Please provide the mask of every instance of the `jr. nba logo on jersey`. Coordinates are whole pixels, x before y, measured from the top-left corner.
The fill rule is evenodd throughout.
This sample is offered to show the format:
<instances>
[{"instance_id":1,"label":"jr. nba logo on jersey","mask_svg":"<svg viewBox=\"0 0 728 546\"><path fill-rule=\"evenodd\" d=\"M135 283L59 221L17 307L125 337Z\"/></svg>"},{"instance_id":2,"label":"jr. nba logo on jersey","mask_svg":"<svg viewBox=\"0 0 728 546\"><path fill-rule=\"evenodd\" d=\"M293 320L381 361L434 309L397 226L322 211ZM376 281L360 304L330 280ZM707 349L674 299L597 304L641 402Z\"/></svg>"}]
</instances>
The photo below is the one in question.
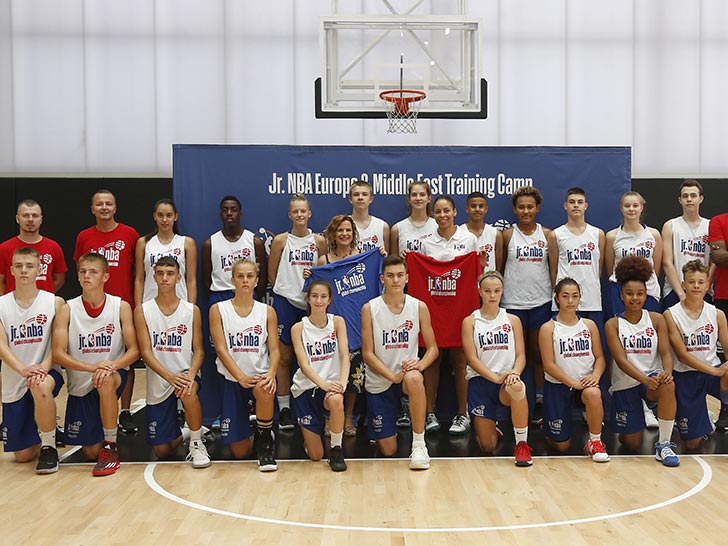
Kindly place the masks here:
<instances>
[{"instance_id":1,"label":"jr. nba logo on jersey","mask_svg":"<svg viewBox=\"0 0 728 546\"><path fill-rule=\"evenodd\" d=\"M183 347L183 337L188 331L188 327L183 324L178 324L160 332L154 331L151 332L151 338L153 349L160 352L181 352Z\"/></svg>"},{"instance_id":2,"label":"jr. nba logo on jersey","mask_svg":"<svg viewBox=\"0 0 728 546\"><path fill-rule=\"evenodd\" d=\"M688 352L705 352L710 350L711 346L711 334L715 331L715 327L711 324L706 324L698 328L694 331L690 333L683 333L683 339Z\"/></svg>"},{"instance_id":3,"label":"jr. nba logo on jersey","mask_svg":"<svg viewBox=\"0 0 728 546\"><path fill-rule=\"evenodd\" d=\"M288 257L290 265L295 266L303 266L312 267L315 265L314 261L317 248L315 244L312 244L289 251Z\"/></svg>"},{"instance_id":4,"label":"jr. nba logo on jersey","mask_svg":"<svg viewBox=\"0 0 728 546\"><path fill-rule=\"evenodd\" d=\"M170 253L150 254L149 257L149 263L150 267L154 267L154 266L160 258L168 256L172 258L179 263L179 258L181 253L179 248L174 248Z\"/></svg>"},{"instance_id":5,"label":"jr. nba logo on jersey","mask_svg":"<svg viewBox=\"0 0 728 546\"><path fill-rule=\"evenodd\" d=\"M227 255L220 256L220 266L223 271L228 273L232 271L232 266L235 261L239 259L250 259L252 256L251 251L248 247L239 249Z\"/></svg>"},{"instance_id":6,"label":"jr. nba logo on jersey","mask_svg":"<svg viewBox=\"0 0 728 546\"><path fill-rule=\"evenodd\" d=\"M228 340L228 346L231 352L236 353L259 352L261 345L261 337L263 333L263 329L261 325L256 324L247 328L240 332L232 332L227 334Z\"/></svg>"},{"instance_id":7,"label":"jr. nba logo on jersey","mask_svg":"<svg viewBox=\"0 0 728 546\"><path fill-rule=\"evenodd\" d=\"M653 328L648 327L644 330L629 336L622 336L622 344L625 349L626 354L651 354L654 343L655 332Z\"/></svg>"},{"instance_id":8,"label":"jr. nba logo on jersey","mask_svg":"<svg viewBox=\"0 0 728 546\"><path fill-rule=\"evenodd\" d=\"M413 322L409 320L405 320L402 324L391 330L382 330L381 334L382 344L385 350L393 350L403 348L405 349L409 347L410 333L414 326Z\"/></svg>"},{"instance_id":9,"label":"jr. nba logo on jersey","mask_svg":"<svg viewBox=\"0 0 728 546\"><path fill-rule=\"evenodd\" d=\"M358 246L359 249L362 253L378 247L379 245L379 240L377 235L373 235L366 239L359 241Z\"/></svg>"},{"instance_id":10,"label":"jr. nba logo on jersey","mask_svg":"<svg viewBox=\"0 0 728 546\"><path fill-rule=\"evenodd\" d=\"M110 351L112 343L112 335L115 331L115 325L109 322L108 324L99 328L92 332L86 333L80 333L78 336L78 344L77 348L82 354L103 353Z\"/></svg>"},{"instance_id":11,"label":"jr. nba logo on jersey","mask_svg":"<svg viewBox=\"0 0 728 546\"><path fill-rule=\"evenodd\" d=\"M543 260L545 251L545 243L543 240L539 240L534 244L528 244L520 246L516 246L515 249L516 258L518 262L540 262Z\"/></svg>"},{"instance_id":12,"label":"jr. nba logo on jersey","mask_svg":"<svg viewBox=\"0 0 728 546\"><path fill-rule=\"evenodd\" d=\"M704 236L686 240L681 240L680 243L681 253L687 257L701 259L705 257L708 236L704 234Z\"/></svg>"},{"instance_id":13,"label":"jr. nba logo on jersey","mask_svg":"<svg viewBox=\"0 0 728 546\"><path fill-rule=\"evenodd\" d=\"M461 270L456 268L439 276L428 276L427 280L428 284L428 290L432 296L456 296L457 288L457 281L461 276Z\"/></svg>"},{"instance_id":14,"label":"jr. nba logo on jersey","mask_svg":"<svg viewBox=\"0 0 728 546\"><path fill-rule=\"evenodd\" d=\"M512 330L511 324L503 324L485 333L477 332L478 344L482 352L483 351L508 350L510 333Z\"/></svg>"},{"instance_id":15,"label":"jr. nba logo on jersey","mask_svg":"<svg viewBox=\"0 0 728 546\"><path fill-rule=\"evenodd\" d=\"M305 347L311 363L315 362L319 362L332 359L337 348L337 339L336 332L335 330L330 334L320 339L309 343L307 342Z\"/></svg>"},{"instance_id":16,"label":"jr. nba logo on jersey","mask_svg":"<svg viewBox=\"0 0 728 546\"><path fill-rule=\"evenodd\" d=\"M589 356L591 353L591 345L590 338L591 334L588 329L584 329L570 338L559 340L559 352L563 358L571 358Z\"/></svg>"},{"instance_id":17,"label":"jr. nba logo on jersey","mask_svg":"<svg viewBox=\"0 0 728 546\"><path fill-rule=\"evenodd\" d=\"M588 242L574 249L567 249L566 254L567 260L570 266L591 266L593 262L593 253L596 248L594 242Z\"/></svg>"},{"instance_id":18,"label":"jr. nba logo on jersey","mask_svg":"<svg viewBox=\"0 0 728 546\"><path fill-rule=\"evenodd\" d=\"M621 248L621 256L622 258L628 255L634 255L648 259L650 259L652 255L654 245L652 241L644 241L631 248Z\"/></svg>"},{"instance_id":19,"label":"jr. nba logo on jersey","mask_svg":"<svg viewBox=\"0 0 728 546\"><path fill-rule=\"evenodd\" d=\"M38 314L37 316L29 318L24 322L18 325L10 325L9 331L10 343L17 345L42 342L44 331L44 325L48 322L48 317L44 314Z\"/></svg>"},{"instance_id":20,"label":"jr. nba logo on jersey","mask_svg":"<svg viewBox=\"0 0 728 546\"><path fill-rule=\"evenodd\" d=\"M339 296L347 296L361 291L366 290L366 281L363 274L366 270L366 266L362 263L358 263L348 270L340 277L334 280L335 287Z\"/></svg>"}]
</instances>

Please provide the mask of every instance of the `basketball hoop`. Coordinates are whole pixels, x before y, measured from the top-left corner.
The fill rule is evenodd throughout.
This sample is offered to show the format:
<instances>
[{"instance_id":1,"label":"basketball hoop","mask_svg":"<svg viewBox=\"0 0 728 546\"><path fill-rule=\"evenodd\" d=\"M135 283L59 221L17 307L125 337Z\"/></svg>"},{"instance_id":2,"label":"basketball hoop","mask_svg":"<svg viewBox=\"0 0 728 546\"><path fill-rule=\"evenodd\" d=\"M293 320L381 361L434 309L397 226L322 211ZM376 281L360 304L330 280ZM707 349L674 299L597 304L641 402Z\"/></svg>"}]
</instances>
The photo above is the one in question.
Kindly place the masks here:
<instances>
[{"instance_id":1,"label":"basketball hoop","mask_svg":"<svg viewBox=\"0 0 728 546\"><path fill-rule=\"evenodd\" d=\"M425 91L404 89L384 90L378 95L385 103L387 117L389 121L389 126L388 133L408 133L417 134L416 123L421 103L426 97Z\"/></svg>"}]
</instances>

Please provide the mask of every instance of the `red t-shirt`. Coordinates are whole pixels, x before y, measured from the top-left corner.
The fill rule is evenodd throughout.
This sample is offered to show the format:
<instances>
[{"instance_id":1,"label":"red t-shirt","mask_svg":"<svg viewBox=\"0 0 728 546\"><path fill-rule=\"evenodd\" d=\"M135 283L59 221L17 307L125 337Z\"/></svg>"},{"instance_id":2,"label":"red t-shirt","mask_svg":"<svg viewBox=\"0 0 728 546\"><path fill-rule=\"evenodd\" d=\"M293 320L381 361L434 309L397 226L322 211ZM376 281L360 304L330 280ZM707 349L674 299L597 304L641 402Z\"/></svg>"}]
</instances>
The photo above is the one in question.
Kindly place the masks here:
<instances>
[{"instance_id":1,"label":"red t-shirt","mask_svg":"<svg viewBox=\"0 0 728 546\"><path fill-rule=\"evenodd\" d=\"M95 225L81 232L77 235L74 257L75 262L84 254L91 252L96 252L105 256L109 264L109 279L105 284L104 289L106 293L120 297L134 308L133 293L133 277L135 246L139 236L135 229L127 225L118 224L116 228L108 232L102 232Z\"/></svg>"},{"instance_id":2,"label":"red t-shirt","mask_svg":"<svg viewBox=\"0 0 728 546\"><path fill-rule=\"evenodd\" d=\"M5 293L11 293L15 288L15 280L11 272L12 256L15 250L24 247L34 248L40 254L40 270L36 282L38 288L52 293L55 292L53 285L53 275L57 273L64 273L68 270L61 247L54 241L44 236L38 243L29 244L24 242L16 236L0 244L0 273L5 274Z\"/></svg>"},{"instance_id":3,"label":"red t-shirt","mask_svg":"<svg viewBox=\"0 0 728 546\"><path fill-rule=\"evenodd\" d=\"M728 212L712 218L709 224L708 241L710 243L717 241L724 241L728 246ZM717 266L715 270L714 291L714 299L728 300L728 266Z\"/></svg>"},{"instance_id":4,"label":"red t-shirt","mask_svg":"<svg viewBox=\"0 0 728 546\"><path fill-rule=\"evenodd\" d=\"M439 261L416 252L407 253L408 277L408 293L426 303L430 312L433 328L439 348L462 347L461 327L463 319L480 307L477 281L481 268L478 253L472 252L448 261Z\"/></svg>"}]
</instances>

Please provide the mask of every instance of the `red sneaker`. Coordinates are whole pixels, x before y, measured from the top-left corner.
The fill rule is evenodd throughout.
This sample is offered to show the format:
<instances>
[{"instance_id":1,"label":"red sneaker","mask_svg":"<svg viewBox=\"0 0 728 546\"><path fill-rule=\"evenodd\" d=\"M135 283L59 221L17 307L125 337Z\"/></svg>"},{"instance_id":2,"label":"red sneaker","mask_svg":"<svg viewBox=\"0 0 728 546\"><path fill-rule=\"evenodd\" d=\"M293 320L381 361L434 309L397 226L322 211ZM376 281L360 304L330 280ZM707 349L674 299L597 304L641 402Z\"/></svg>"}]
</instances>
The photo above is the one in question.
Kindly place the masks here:
<instances>
[{"instance_id":1,"label":"red sneaker","mask_svg":"<svg viewBox=\"0 0 728 546\"><path fill-rule=\"evenodd\" d=\"M525 441L520 441L515 447L515 465L521 467L529 466L532 465L532 459L531 455L532 449Z\"/></svg>"},{"instance_id":2,"label":"red sneaker","mask_svg":"<svg viewBox=\"0 0 728 546\"><path fill-rule=\"evenodd\" d=\"M120 462L117 451L116 444L104 442L104 444L99 454L98 460L92 472L92 476L107 476L115 473L120 466Z\"/></svg>"},{"instance_id":3,"label":"red sneaker","mask_svg":"<svg viewBox=\"0 0 728 546\"><path fill-rule=\"evenodd\" d=\"M600 440L589 440L586 444L584 448L585 453L595 462L608 462L610 458L606 450L605 444Z\"/></svg>"}]
</instances>

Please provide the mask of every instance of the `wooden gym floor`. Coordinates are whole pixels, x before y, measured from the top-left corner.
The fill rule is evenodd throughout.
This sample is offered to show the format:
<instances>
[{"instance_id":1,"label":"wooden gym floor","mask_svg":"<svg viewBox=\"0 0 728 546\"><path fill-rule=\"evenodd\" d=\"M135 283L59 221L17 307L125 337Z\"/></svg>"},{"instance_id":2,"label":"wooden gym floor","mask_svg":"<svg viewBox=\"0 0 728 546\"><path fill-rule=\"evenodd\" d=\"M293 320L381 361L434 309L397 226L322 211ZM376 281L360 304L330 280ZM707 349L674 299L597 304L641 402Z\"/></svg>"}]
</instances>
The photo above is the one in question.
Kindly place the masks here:
<instances>
[{"instance_id":1,"label":"wooden gym floor","mask_svg":"<svg viewBox=\"0 0 728 546\"><path fill-rule=\"evenodd\" d=\"M667 469L655 461L651 448L656 433L647 431L640 456L616 454L614 434L604 435L613 460L606 464L592 463L575 448L570 456L549 456L540 433L532 427L530 437L535 457L532 468L514 467L512 430L504 425L505 439L494 457L480 457L473 438L451 438L446 431L427 439L433 461L429 471L414 472L407 469L409 433L400 433L400 459L379 459L362 429L357 438L345 439L344 450L349 468L345 473L332 473L326 463L305 461L298 432L277 434L278 472L261 474L254 461L230 461L228 452L211 434L208 443L214 462L210 469L194 470L184 460L185 451L181 446L174 461L155 463L141 433L119 437L122 468L112 477L92 478L90 463L80 462L79 453L70 448L60 449L65 461L55 475L35 476L33 464L16 464L10 454L0 453L2 492L0 507L0 543L5 544L277 544L294 545L335 544L397 545L556 544L719 544L728 526L720 508L728 504L728 433L716 433L704 444L700 454L681 454L681 467ZM136 393L144 393L144 370L137 370ZM138 424L144 423L142 408L134 415ZM63 395L58 399L58 413L64 414Z\"/></svg>"}]
</instances>

